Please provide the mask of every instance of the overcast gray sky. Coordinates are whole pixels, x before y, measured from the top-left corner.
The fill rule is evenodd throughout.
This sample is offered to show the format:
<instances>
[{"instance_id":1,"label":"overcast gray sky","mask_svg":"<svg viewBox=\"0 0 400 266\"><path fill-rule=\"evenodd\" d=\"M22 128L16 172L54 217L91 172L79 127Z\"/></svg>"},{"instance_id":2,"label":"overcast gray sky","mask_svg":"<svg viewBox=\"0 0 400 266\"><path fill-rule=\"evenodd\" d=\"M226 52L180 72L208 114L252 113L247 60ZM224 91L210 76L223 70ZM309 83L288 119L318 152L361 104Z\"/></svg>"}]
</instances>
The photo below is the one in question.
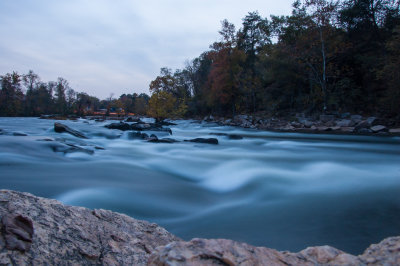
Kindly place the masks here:
<instances>
[{"instance_id":1,"label":"overcast gray sky","mask_svg":"<svg viewBox=\"0 0 400 266\"><path fill-rule=\"evenodd\" d=\"M117 97L124 93L143 92L148 93L148 85L159 73L160 67L182 68L185 61L195 58L208 49L210 44L219 39L218 32L222 20L226 18L240 28L242 19L248 12L258 10L261 16L290 14L292 0L126 0L0 0L0 75L14 71L25 74L31 69L45 81L55 80L60 76L68 80L72 88L103 99L113 93Z\"/></svg>"}]
</instances>

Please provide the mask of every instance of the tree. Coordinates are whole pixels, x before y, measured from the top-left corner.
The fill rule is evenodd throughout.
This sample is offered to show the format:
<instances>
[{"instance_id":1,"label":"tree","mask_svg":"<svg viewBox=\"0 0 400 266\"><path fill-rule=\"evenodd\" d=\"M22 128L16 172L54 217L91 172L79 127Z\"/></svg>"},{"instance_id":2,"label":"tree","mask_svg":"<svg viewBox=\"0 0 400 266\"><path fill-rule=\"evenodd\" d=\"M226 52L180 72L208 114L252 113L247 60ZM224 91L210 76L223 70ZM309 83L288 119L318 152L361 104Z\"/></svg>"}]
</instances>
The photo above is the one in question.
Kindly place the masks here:
<instances>
[{"instance_id":1,"label":"tree","mask_svg":"<svg viewBox=\"0 0 400 266\"><path fill-rule=\"evenodd\" d=\"M135 97L134 113L137 114L141 115L145 115L147 113L148 109L149 101L150 97L146 94L145 93L141 93L141 94Z\"/></svg>"},{"instance_id":2,"label":"tree","mask_svg":"<svg viewBox=\"0 0 400 266\"><path fill-rule=\"evenodd\" d=\"M387 114L398 117L400 112L400 60L400 26L396 26L398 27L393 30L393 36L389 40L386 45L388 53L385 63L384 67L378 72L378 76L386 85L386 90L382 99L383 109Z\"/></svg>"},{"instance_id":3,"label":"tree","mask_svg":"<svg viewBox=\"0 0 400 266\"><path fill-rule=\"evenodd\" d=\"M252 108L250 109L254 114L257 109L257 94L260 89L260 80L258 79L256 66L258 58L258 52L267 45L271 44L271 33L268 20L264 19L256 12L250 12L243 20L243 26L239 33L238 44L238 48L244 51L246 55L246 58L241 85L244 92L248 92Z\"/></svg>"},{"instance_id":4,"label":"tree","mask_svg":"<svg viewBox=\"0 0 400 266\"><path fill-rule=\"evenodd\" d=\"M312 72L314 80L318 83L321 89L323 100L323 111L325 112L328 107L328 89L327 74L328 54L333 55L328 50L327 52L328 47L326 42L329 37L333 34L334 30L332 26L332 22L336 19L336 12L338 5L338 1L318 0L305 0L305 7L309 8L311 12L310 17L313 23L309 26L311 30L315 29L319 38L320 59L316 61L319 62L319 66L313 63L313 59L308 60L307 64Z\"/></svg>"},{"instance_id":5,"label":"tree","mask_svg":"<svg viewBox=\"0 0 400 266\"><path fill-rule=\"evenodd\" d=\"M37 115L35 109L38 103L37 102L37 88L40 83L40 79L38 75L36 74L31 70L29 70L28 74L23 75L22 79L24 84L27 89L25 101L25 114L29 116L36 115Z\"/></svg>"},{"instance_id":6,"label":"tree","mask_svg":"<svg viewBox=\"0 0 400 266\"><path fill-rule=\"evenodd\" d=\"M56 110L59 114L64 115L67 113L67 102L65 92L69 89L69 85L68 81L61 77L59 77L56 84L55 89L55 93L56 99L55 103L56 107Z\"/></svg>"},{"instance_id":7,"label":"tree","mask_svg":"<svg viewBox=\"0 0 400 266\"><path fill-rule=\"evenodd\" d=\"M186 108L184 103L179 103L175 97L170 93L166 91L159 91L153 93L149 101L149 106L148 115L152 117L156 118L157 121L161 121L167 118L177 117L182 116L186 113Z\"/></svg>"},{"instance_id":8,"label":"tree","mask_svg":"<svg viewBox=\"0 0 400 266\"><path fill-rule=\"evenodd\" d=\"M23 114L23 99L24 95L21 88L21 83L22 77L16 72L8 73L4 76L0 76L1 89L0 94L0 114L7 116L17 116Z\"/></svg>"},{"instance_id":9,"label":"tree","mask_svg":"<svg viewBox=\"0 0 400 266\"><path fill-rule=\"evenodd\" d=\"M211 47L212 49L208 54L211 61L211 66L207 82L208 91L207 96L208 105L213 106L215 112L223 114L232 113L230 114L235 115L237 109L238 99L240 96L240 76L242 72L242 65L245 60L245 56L244 52L238 49L236 35L234 35L234 25L225 20L222 23L222 28L219 32L222 38L221 42L215 42Z\"/></svg>"}]
</instances>

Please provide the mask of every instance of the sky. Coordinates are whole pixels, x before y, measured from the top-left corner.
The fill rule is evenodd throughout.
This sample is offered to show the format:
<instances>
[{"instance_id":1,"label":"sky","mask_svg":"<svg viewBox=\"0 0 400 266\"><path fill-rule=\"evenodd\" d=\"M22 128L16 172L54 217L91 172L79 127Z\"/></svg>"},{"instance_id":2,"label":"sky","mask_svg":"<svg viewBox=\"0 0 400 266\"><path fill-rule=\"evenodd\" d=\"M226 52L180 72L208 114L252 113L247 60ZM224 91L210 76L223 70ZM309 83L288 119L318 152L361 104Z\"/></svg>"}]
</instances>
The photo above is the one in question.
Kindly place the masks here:
<instances>
[{"instance_id":1,"label":"sky","mask_svg":"<svg viewBox=\"0 0 400 266\"><path fill-rule=\"evenodd\" d=\"M149 93L149 83L156 78L163 66L174 69L183 68L187 60L192 60L208 49L212 43L219 40L218 31L221 27L221 21L226 18L239 29L243 19L250 11L258 11L263 18L271 15L290 15L292 0L129 0L0 0L0 76L15 71L23 75L32 69L44 81L55 81L59 76L67 79L70 85L75 91L84 92L102 99L109 98L112 92L115 98L124 93Z\"/></svg>"}]
</instances>

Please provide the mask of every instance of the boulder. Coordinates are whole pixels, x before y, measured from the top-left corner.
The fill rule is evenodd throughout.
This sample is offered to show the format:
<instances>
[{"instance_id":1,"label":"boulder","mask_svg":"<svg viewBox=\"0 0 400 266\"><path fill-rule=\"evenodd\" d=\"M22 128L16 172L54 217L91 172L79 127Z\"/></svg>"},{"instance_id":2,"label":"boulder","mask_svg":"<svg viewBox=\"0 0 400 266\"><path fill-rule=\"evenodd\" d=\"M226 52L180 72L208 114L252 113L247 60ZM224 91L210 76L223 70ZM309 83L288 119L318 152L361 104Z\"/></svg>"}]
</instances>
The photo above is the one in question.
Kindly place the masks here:
<instances>
[{"instance_id":1,"label":"boulder","mask_svg":"<svg viewBox=\"0 0 400 266\"><path fill-rule=\"evenodd\" d=\"M309 120L305 119L300 122L305 126L303 127L310 128L314 125L314 124L315 123Z\"/></svg>"},{"instance_id":2,"label":"boulder","mask_svg":"<svg viewBox=\"0 0 400 266\"><path fill-rule=\"evenodd\" d=\"M339 129L343 132L350 133L354 132L354 129L356 128L352 127L342 127Z\"/></svg>"},{"instance_id":3,"label":"boulder","mask_svg":"<svg viewBox=\"0 0 400 266\"><path fill-rule=\"evenodd\" d=\"M336 126L336 122L334 120L330 120L332 121L329 121L325 123L323 124L328 127L332 127Z\"/></svg>"},{"instance_id":4,"label":"boulder","mask_svg":"<svg viewBox=\"0 0 400 266\"><path fill-rule=\"evenodd\" d=\"M131 130L141 131L144 130L149 130L155 127L150 124L146 123L134 123L136 124L131 124L130 127ZM158 129L158 126L157 127Z\"/></svg>"},{"instance_id":5,"label":"boulder","mask_svg":"<svg viewBox=\"0 0 400 266\"><path fill-rule=\"evenodd\" d=\"M274 265L278 266L291 265L305 265L309 266L320 265L400 265L400 237L393 237L387 239L376 245L372 245L361 255L355 256L329 246L310 247L297 253L285 252L281 252L271 249L263 247L256 247L246 244L224 239L194 239L188 242L179 241L171 243L163 247L159 247L151 255L147 265Z\"/></svg>"},{"instance_id":6,"label":"boulder","mask_svg":"<svg viewBox=\"0 0 400 266\"><path fill-rule=\"evenodd\" d=\"M252 123L252 118L250 116L246 115L237 115L233 118L233 122L238 125L242 127L248 128L251 127Z\"/></svg>"},{"instance_id":7,"label":"boulder","mask_svg":"<svg viewBox=\"0 0 400 266\"><path fill-rule=\"evenodd\" d=\"M378 125L374 126L369 129L373 130L371 131L375 133L387 131L387 128L385 126L381 125Z\"/></svg>"},{"instance_id":8,"label":"boulder","mask_svg":"<svg viewBox=\"0 0 400 266\"><path fill-rule=\"evenodd\" d=\"M369 125L370 126L371 126L376 125L374 124L376 120L377 122L377 118L375 117L368 117L366 120L366 121Z\"/></svg>"},{"instance_id":9,"label":"boulder","mask_svg":"<svg viewBox=\"0 0 400 266\"><path fill-rule=\"evenodd\" d=\"M365 129L369 129L370 126L368 122L366 121L360 121L355 127L355 131L358 132L360 132L360 130Z\"/></svg>"},{"instance_id":10,"label":"boulder","mask_svg":"<svg viewBox=\"0 0 400 266\"><path fill-rule=\"evenodd\" d=\"M319 131L327 131L331 130L331 128L326 126L320 126L316 127L316 130Z\"/></svg>"},{"instance_id":11,"label":"boulder","mask_svg":"<svg viewBox=\"0 0 400 266\"><path fill-rule=\"evenodd\" d=\"M164 121L160 121L156 123L154 123L160 126L174 126L178 124L174 123L168 121L162 120Z\"/></svg>"},{"instance_id":12,"label":"boulder","mask_svg":"<svg viewBox=\"0 0 400 266\"><path fill-rule=\"evenodd\" d=\"M153 138L154 139L149 139L148 142L157 143L169 143L169 144L178 142L180 142L174 139L170 138L155 139Z\"/></svg>"},{"instance_id":13,"label":"boulder","mask_svg":"<svg viewBox=\"0 0 400 266\"><path fill-rule=\"evenodd\" d=\"M158 142L158 137L156 135L152 134L151 134L149 138L145 139L149 142Z\"/></svg>"},{"instance_id":14,"label":"boulder","mask_svg":"<svg viewBox=\"0 0 400 266\"><path fill-rule=\"evenodd\" d=\"M36 197L30 194L4 190L0 190L0 201L1 230L0 239L0 265L146 265L149 255L159 246L163 246L173 241L178 241L178 238L157 225L131 218L125 215L103 210L92 210L80 207L65 206L58 201Z\"/></svg>"},{"instance_id":15,"label":"boulder","mask_svg":"<svg viewBox=\"0 0 400 266\"><path fill-rule=\"evenodd\" d=\"M350 118L354 123L358 123L362 120L362 116L360 115L351 115Z\"/></svg>"},{"instance_id":16,"label":"boulder","mask_svg":"<svg viewBox=\"0 0 400 266\"><path fill-rule=\"evenodd\" d=\"M355 132L362 134L371 134L372 132L373 131L367 128L358 128L360 129L355 129Z\"/></svg>"},{"instance_id":17,"label":"boulder","mask_svg":"<svg viewBox=\"0 0 400 266\"><path fill-rule=\"evenodd\" d=\"M26 133L22 132L13 132L13 136L28 136Z\"/></svg>"},{"instance_id":18,"label":"boulder","mask_svg":"<svg viewBox=\"0 0 400 266\"><path fill-rule=\"evenodd\" d=\"M78 131L74 130L63 124L59 123L55 122L57 123L54 123L54 131L58 133L62 133L65 132L70 134L79 138L82 138L87 139L87 137L82 133Z\"/></svg>"},{"instance_id":19,"label":"boulder","mask_svg":"<svg viewBox=\"0 0 400 266\"><path fill-rule=\"evenodd\" d=\"M320 115L319 119L320 119L321 122L325 123L331 121L332 121L336 118L335 117L334 115L327 115L323 114L325 115Z\"/></svg>"},{"instance_id":20,"label":"boulder","mask_svg":"<svg viewBox=\"0 0 400 266\"><path fill-rule=\"evenodd\" d=\"M72 144L64 144L56 143L51 145L50 144L51 149L55 152L60 152L66 154L78 152L85 153L91 155L95 154L94 153L94 151L89 149L86 149L76 145Z\"/></svg>"},{"instance_id":21,"label":"boulder","mask_svg":"<svg viewBox=\"0 0 400 266\"><path fill-rule=\"evenodd\" d=\"M397 134L400 133L400 128L393 128L395 129L391 129L390 128L389 133Z\"/></svg>"},{"instance_id":22,"label":"boulder","mask_svg":"<svg viewBox=\"0 0 400 266\"><path fill-rule=\"evenodd\" d=\"M104 126L109 129L117 129L123 131L133 130L136 131L159 131L168 132L171 136L173 131L169 128L163 128L162 125L155 123L144 123L142 122L130 124L122 122L118 123L112 123Z\"/></svg>"},{"instance_id":23,"label":"boulder","mask_svg":"<svg viewBox=\"0 0 400 266\"><path fill-rule=\"evenodd\" d=\"M132 130L131 127L131 125L127 123L119 122L121 123L112 123L104 126L107 128L110 129L117 129L123 131Z\"/></svg>"},{"instance_id":24,"label":"boulder","mask_svg":"<svg viewBox=\"0 0 400 266\"><path fill-rule=\"evenodd\" d=\"M228 137L229 139L234 140L239 140L243 139L243 137L239 135L233 134L229 134Z\"/></svg>"},{"instance_id":25,"label":"boulder","mask_svg":"<svg viewBox=\"0 0 400 266\"><path fill-rule=\"evenodd\" d=\"M130 116L126 118L125 121L126 122L141 122L140 118L136 117L135 117Z\"/></svg>"},{"instance_id":26,"label":"boulder","mask_svg":"<svg viewBox=\"0 0 400 266\"><path fill-rule=\"evenodd\" d=\"M147 139L149 138L148 134L139 132L139 131L135 132L129 132L128 137L130 139Z\"/></svg>"},{"instance_id":27,"label":"boulder","mask_svg":"<svg viewBox=\"0 0 400 266\"><path fill-rule=\"evenodd\" d=\"M355 256L329 246L309 247L297 253L282 252L264 247L255 247L247 244L225 239L195 239L185 242L154 223L138 220L124 215L101 209L92 210L81 207L66 206L55 200L37 197L30 194L0 189L0 265L7 265L311 265L400 265L400 237L390 237L377 244L372 245L361 255Z\"/></svg>"},{"instance_id":28,"label":"boulder","mask_svg":"<svg viewBox=\"0 0 400 266\"><path fill-rule=\"evenodd\" d=\"M209 144L218 145L218 139L214 138L197 138L189 140L184 140L187 142L191 142L200 143Z\"/></svg>"},{"instance_id":29,"label":"boulder","mask_svg":"<svg viewBox=\"0 0 400 266\"><path fill-rule=\"evenodd\" d=\"M289 124L292 126L296 128L303 128L303 124L295 121L293 121Z\"/></svg>"},{"instance_id":30,"label":"boulder","mask_svg":"<svg viewBox=\"0 0 400 266\"><path fill-rule=\"evenodd\" d=\"M343 127L351 127L355 125L354 121L347 119L344 119L336 121L336 126Z\"/></svg>"}]
</instances>

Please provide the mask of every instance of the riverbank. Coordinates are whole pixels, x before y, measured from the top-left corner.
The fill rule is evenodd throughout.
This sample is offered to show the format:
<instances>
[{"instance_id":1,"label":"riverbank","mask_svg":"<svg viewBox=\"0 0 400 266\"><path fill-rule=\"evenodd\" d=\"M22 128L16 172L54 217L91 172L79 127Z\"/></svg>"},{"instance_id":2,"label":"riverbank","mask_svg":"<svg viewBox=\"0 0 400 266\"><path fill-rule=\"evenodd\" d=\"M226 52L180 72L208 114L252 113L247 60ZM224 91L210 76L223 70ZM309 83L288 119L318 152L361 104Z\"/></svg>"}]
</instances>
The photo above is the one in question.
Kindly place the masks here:
<instances>
[{"instance_id":1,"label":"riverbank","mask_svg":"<svg viewBox=\"0 0 400 266\"><path fill-rule=\"evenodd\" d=\"M282 132L288 132L334 134L361 135L397 136L400 136L400 121L379 118L377 117L364 117L360 115L355 115L345 114L340 116L336 115L321 115L317 118L313 117L307 117L301 114L298 115L290 118L278 118L274 117L270 118L265 118L257 116L245 115L238 115L232 118L216 117L210 115L205 117L200 121L207 122L214 122L220 125L229 126L235 126L245 128L250 128L262 130Z\"/></svg>"},{"instance_id":2,"label":"riverbank","mask_svg":"<svg viewBox=\"0 0 400 266\"><path fill-rule=\"evenodd\" d=\"M329 246L310 247L297 253L281 252L272 249L261 247L255 247L247 244L224 239L194 239L187 242L183 241L156 224L134 219L122 214L100 209L91 210L86 208L67 206L55 200L37 197L31 194L7 190L0 190L0 201L1 230L0 239L0 265L41 265L45 264L60 265L78 264L83 265L213 265L356 265L400 265L400 237L387 238L378 244L372 245L362 254L358 256L349 254Z\"/></svg>"}]
</instances>

